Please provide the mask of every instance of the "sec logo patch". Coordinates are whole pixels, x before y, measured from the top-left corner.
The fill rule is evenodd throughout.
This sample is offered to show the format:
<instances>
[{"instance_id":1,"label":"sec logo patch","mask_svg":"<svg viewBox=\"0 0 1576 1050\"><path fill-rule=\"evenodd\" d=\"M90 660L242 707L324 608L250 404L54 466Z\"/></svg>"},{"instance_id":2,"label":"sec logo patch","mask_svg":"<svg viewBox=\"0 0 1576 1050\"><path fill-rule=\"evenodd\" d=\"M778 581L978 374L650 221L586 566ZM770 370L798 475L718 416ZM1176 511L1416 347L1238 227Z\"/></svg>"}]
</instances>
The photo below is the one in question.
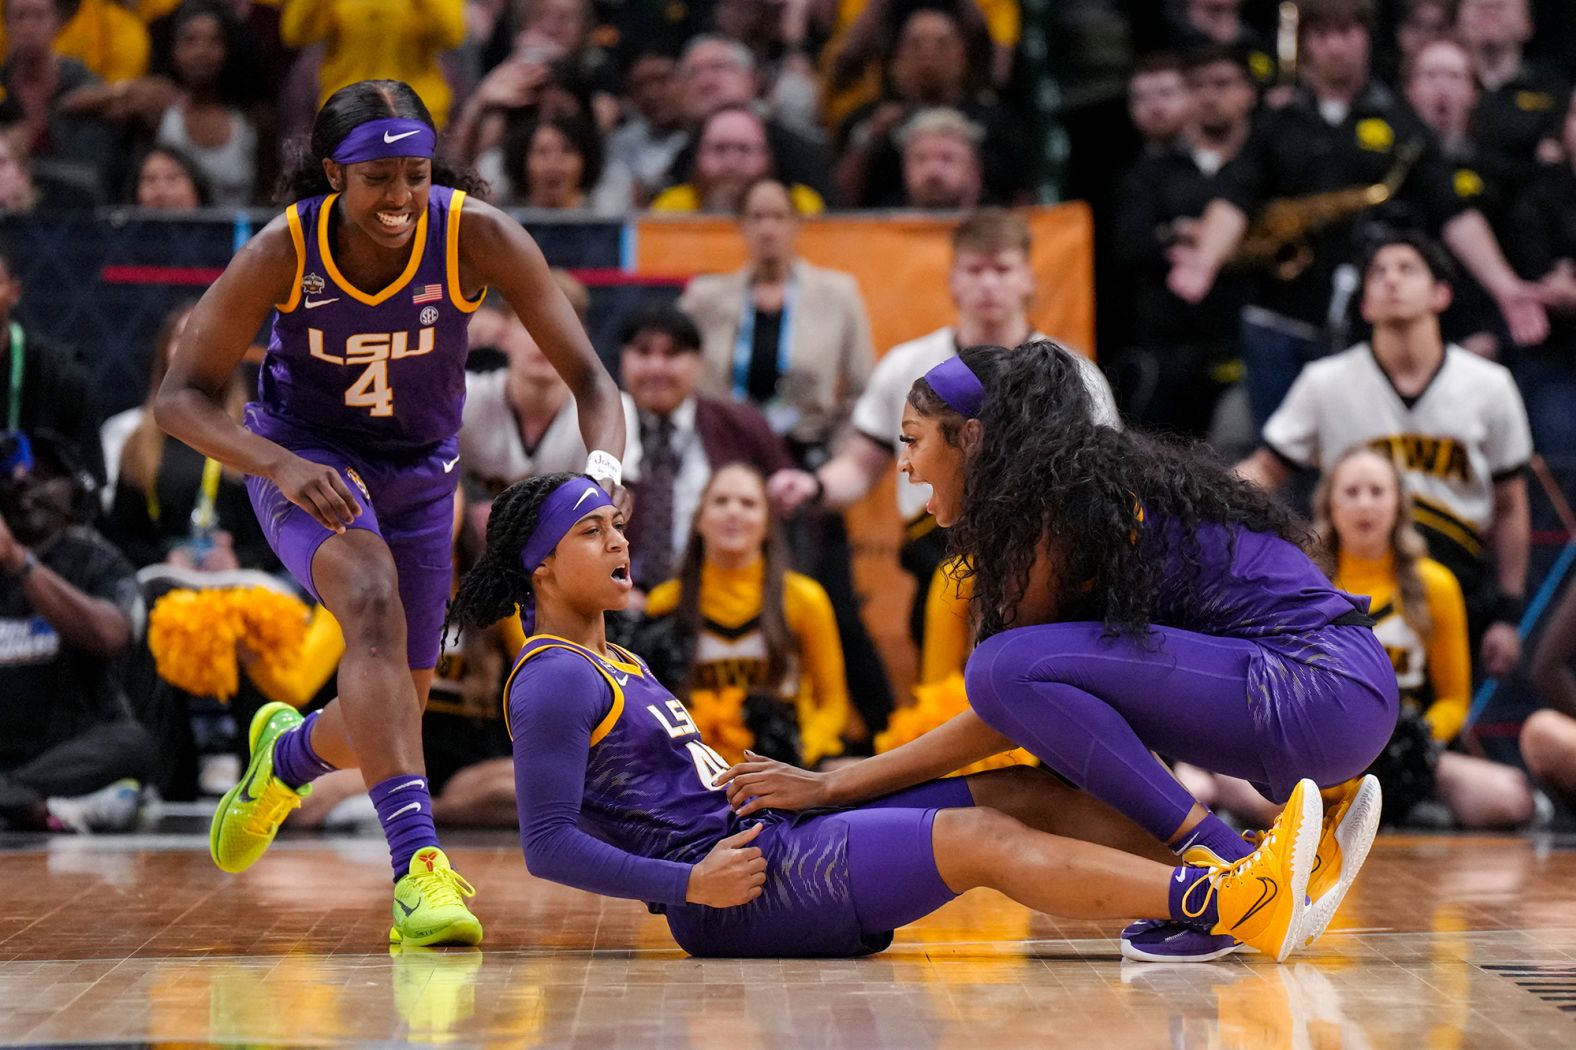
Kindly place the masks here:
<instances>
[{"instance_id":1,"label":"sec logo patch","mask_svg":"<svg viewBox=\"0 0 1576 1050\"><path fill-rule=\"evenodd\" d=\"M438 319L438 311L436 307L428 306L421 311L419 317L420 324L424 326L430 326L436 323Z\"/></svg>"}]
</instances>

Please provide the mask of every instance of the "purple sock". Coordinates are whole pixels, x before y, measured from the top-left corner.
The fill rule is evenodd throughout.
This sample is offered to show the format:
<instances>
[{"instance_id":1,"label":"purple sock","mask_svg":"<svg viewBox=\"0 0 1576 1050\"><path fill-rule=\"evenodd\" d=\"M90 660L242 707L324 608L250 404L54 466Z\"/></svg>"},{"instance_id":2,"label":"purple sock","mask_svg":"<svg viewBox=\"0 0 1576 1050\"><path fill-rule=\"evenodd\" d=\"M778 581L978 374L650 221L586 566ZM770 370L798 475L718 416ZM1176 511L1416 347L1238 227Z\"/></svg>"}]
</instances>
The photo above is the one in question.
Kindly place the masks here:
<instances>
[{"instance_id":1,"label":"purple sock","mask_svg":"<svg viewBox=\"0 0 1576 1050\"><path fill-rule=\"evenodd\" d=\"M408 873L411 858L423 847L438 846L427 779L419 774L398 774L372 787L369 792L388 842L395 881Z\"/></svg>"},{"instance_id":2,"label":"purple sock","mask_svg":"<svg viewBox=\"0 0 1576 1050\"><path fill-rule=\"evenodd\" d=\"M274 775L292 788L299 787L336 768L321 758L314 750L311 743L311 730L321 712L315 711L306 716L303 722L280 734L275 740L273 755Z\"/></svg>"},{"instance_id":3,"label":"purple sock","mask_svg":"<svg viewBox=\"0 0 1576 1050\"><path fill-rule=\"evenodd\" d=\"M1212 869L1203 867L1181 866L1174 869L1168 884L1168 894L1170 917L1175 921L1195 924L1211 930L1219 922L1218 907L1218 895L1211 890L1207 881Z\"/></svg>"},{"instance_id":4,"label":"purple sock","mask_svg":"<svg viewBox=\"0 0 1576 1050\"><path fill-rule=\"evenodd\" d=\"M1191 847L1197 845L1206 847L1228 864L1251 854L1254 850L1251 846L1213 813L1207 813L1203 819L1173 848L1180 857Z\"/></svg>"}]
</instances>

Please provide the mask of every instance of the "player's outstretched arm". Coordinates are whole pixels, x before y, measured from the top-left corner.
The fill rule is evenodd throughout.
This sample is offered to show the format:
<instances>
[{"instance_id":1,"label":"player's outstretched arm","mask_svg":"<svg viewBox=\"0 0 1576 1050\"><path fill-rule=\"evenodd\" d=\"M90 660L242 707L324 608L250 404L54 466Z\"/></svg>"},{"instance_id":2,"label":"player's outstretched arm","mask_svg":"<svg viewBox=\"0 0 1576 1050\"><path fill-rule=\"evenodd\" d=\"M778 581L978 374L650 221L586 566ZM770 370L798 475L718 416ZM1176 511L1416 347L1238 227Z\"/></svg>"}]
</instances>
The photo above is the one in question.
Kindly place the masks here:
<instances>
[{"instance_id":1,"label":"player's outstretched arm","mask_svg":"<svg viewBox=\"0 0 1576 1050\"><path fill-rule=\"evenodd\" d=\"M166 432L205 455L246 474L264 476L275 482L286 496L332 530L342 532L361 510L336 470L308 462L241 426L229 416L222 402L222 390L275 305L289 300L297 272L297 258L284 215L271 222L242 249L194 308L153 405L156 421Z\"/></svg>"},{"instance_id":2,"label":"player's outstretched arm","mask_svg":"<svg viewBox=\"0 0 1576 1050\"><path fill-rule=\"evenodd\" d=\"M1018 745L988 726L969 710L917 738L888 752L822 774L747 753L747 761L736 764L718 777L718 784L727 788L729 802L741 818L762 809L799 810L858 803L932 780Z\"/></svg>"},{"instance_id":3,"label":"player's outstretched arm","mask_svg":"<svg viewBox=\"0 0 1576 1050\"><path fill-rule=\"evenodd\" d=\"M487 204L470 197L464 204L459 244L462 286L470 293L484 284L500 291L574 394L583 439L589 450L603 450L621 459L625 446L624 415L616 383L603 366L573 310L551 276L546 262L534 239L511 217Z\"/></svg>"}]
</instances>

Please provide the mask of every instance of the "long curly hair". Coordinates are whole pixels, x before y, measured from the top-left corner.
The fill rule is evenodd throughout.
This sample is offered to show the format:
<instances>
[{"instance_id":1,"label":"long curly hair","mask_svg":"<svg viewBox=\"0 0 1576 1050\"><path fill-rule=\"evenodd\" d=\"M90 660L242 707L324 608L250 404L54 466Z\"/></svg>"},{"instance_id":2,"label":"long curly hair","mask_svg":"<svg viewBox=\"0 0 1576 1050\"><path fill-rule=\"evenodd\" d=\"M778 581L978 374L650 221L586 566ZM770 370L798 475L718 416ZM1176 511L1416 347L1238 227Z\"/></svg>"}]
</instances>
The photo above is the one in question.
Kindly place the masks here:
<instances>
[{"instance_id":1,"label":"long curly hair","mask_svg":"<svg viewBox=\"0 0 1576 1050\"><path fill-rule=\"evenodd\" d=\"M316 114L309 138L304 145L297 144L293 161L281 178L276 195L282 204L330 193L332 189L322 164L354 128L369 121L388 118L401 118L419 121L436 130L433 119L421 98L407 83L394 80L363 80L345 86L333 93ZM487 184L473 171L453 166L435 156L432 162L432 182L482 197L488 192Z\"/></svg>"},{"instance_id":2,"label":"long curly hair","mask_svg":"<svg viewBox=\"0 0 1576 1050\"><path fill-rule=\"evenodd\" d=\"M1341 548L1340 537L1333 524L1331 509L1335 477L1343 465L1359 456L1367 455L1382 463L1391 476L1398 499L1396 518L1388 539L1388 545L1393 554L1398 599L1397 610L1403 621L1425 640L1431 635L1432 623L1426 589L1418 568L1419 562L1428 557L1427 543L1415 527L1411 503L1404 480L1393 459L1364 445L1357 445L1344 452L1321 476L1313 498L1314 532L1320 542L1314 558L1327 576L1333 579L1338 571Z\"/></svg>"},{"instance_id":3,"label":"long curly hair","mask_svg":"<svg viewBox=\"0 0 1576 1050\"><path fill-rule=\"evenodd\" d=\"M1166 560L1145 536L1156 519L1177 523L1184 567L1179 592L1184 604L1196 597L1201 564L1200 525L1211 523L1276 534L1306 550L1309 537L1284 506L1238 475L1206 445L1161 439L1094 423L1092 399L1072 353L1049 341L1032 341L1007 352L993 351L979 373L987 393L979 416L984 433L967 462L962 516L949 531L949 547L960 558L954 576L974 579L974 613L980 640L1016 625L1037 555L1043 548L1054 569L1053 596L1059 618L1103 621L1109 634L1144 638L1154 618ZM925 391L911 391L910 404L928 415Z\"/></svg>"},{"instance_id":4,"label":"long curly hair","mask_svg":"<svg viewBox=\"0 0 1576 1050\"><path fill-rule=\"evenodd\" d=\"M463 576L445 617L442 638L447 646L450 628L481 630L510 615L534 593L531 576L521 562L522 551L537 523L543 502L555 489L577 475L561 472L529 478L511 485L495 498L487 524L485 549L476 563Z\"/></svg>"}]
</instances>

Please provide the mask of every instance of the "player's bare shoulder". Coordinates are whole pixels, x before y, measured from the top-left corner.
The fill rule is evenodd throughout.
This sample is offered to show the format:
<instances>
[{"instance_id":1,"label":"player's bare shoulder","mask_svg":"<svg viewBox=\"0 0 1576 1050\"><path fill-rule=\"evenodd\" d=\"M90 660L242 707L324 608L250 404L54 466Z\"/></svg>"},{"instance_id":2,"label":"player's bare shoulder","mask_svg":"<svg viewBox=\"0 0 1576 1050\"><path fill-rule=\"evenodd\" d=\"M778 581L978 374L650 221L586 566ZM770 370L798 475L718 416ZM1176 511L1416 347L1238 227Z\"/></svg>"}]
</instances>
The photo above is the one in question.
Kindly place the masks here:
<instances>
[{"instance_id":1,"label":"player's bare shoulder","mask_svg":"<svg viewBox=\"0 0 1576 1050\"><path fill-rule=\"evenodd\" d=\"M227 269L226 276L234 274L237 283L254 295L267 297L269 302L281 302L287 299L296 281L304 246L298 219L292 219L293 205L273 219L247 242L236 255Z\"/></svg>"}]
</instances>

